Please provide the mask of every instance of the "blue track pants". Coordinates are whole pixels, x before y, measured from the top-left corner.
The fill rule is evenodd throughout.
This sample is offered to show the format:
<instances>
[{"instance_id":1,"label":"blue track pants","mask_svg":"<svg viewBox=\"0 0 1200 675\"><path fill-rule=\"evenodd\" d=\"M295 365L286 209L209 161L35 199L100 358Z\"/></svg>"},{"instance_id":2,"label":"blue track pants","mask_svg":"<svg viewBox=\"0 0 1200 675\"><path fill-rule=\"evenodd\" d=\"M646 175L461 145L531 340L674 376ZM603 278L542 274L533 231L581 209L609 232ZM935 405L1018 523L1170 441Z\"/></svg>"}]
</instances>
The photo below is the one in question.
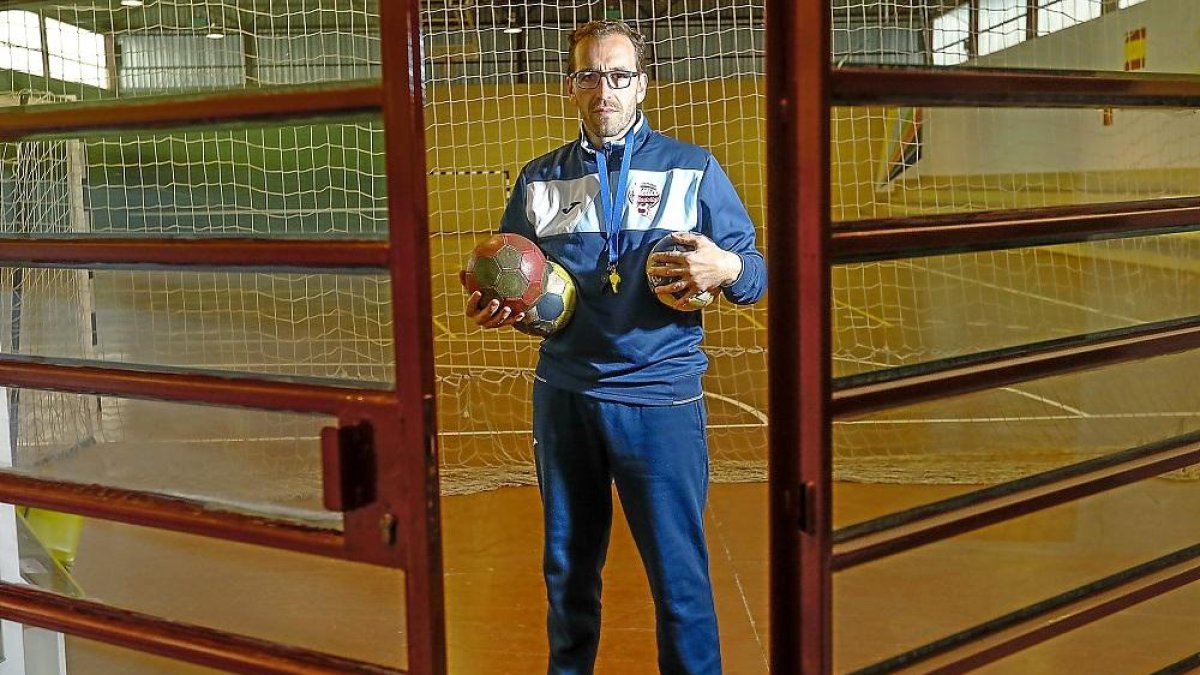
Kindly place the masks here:
<instances>
[{"instance_id":1,"label":"blue track pants","mask_svg":"<svg viewBox=\"0 0 1200 675\"><path fill-rule=\"evenodd\" d=\"M710 674L722 671L703 520L708 488L708 457L705 431L706 413L703 400L677 405L651 406L604 401L559 389L538 380L534 388L534 449L544 513L545 533L544 568L549 604L550 675L592 673L599 641L601 605L601 573L606 557L612 518L611 486L614 482L646 571L655 604L660 673L668 674Z\"/></svg>"}]
</instances>

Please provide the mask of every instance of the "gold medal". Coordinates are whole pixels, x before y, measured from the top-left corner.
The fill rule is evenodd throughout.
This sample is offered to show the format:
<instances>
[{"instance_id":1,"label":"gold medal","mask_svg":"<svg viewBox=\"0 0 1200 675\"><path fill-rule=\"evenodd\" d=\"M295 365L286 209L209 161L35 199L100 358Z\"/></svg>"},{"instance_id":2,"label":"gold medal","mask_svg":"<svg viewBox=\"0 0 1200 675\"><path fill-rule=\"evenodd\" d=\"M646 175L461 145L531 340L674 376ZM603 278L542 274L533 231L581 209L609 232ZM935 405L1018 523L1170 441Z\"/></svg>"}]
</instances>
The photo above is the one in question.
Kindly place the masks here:
<instances>
[{"instance_id":1,"label":"gold medal","mask_svg":"<svg viewBox=\"0 0 1200 675\"><path fill-rule=\"evenodd\" d=\"M614 294L618 293L618 289L621 278L616 269L616 265L609 267L608 282Z\"/></svg>"}]
</instances>

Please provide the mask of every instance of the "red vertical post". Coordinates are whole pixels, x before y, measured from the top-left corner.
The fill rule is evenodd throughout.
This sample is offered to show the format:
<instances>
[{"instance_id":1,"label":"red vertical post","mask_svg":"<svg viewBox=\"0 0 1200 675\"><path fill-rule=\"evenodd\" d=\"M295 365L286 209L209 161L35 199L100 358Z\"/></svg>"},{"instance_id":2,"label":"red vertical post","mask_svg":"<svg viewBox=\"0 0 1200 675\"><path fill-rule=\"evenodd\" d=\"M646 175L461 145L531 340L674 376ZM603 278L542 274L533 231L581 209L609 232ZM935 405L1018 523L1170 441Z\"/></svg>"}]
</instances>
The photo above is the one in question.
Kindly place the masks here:
<instances>
[{"instance_id":1,"label":"red vertical post","mask_svg":"<svg viewBox=\"0 0 1200 675\"><path fill-rule=\"evenodd\" d=\"M398 409L390 420L372 420L377 438L378 493L381 501L393 507L376 514L376 538L397 537L397 527L407 532L405 571L409 673L439 675L446 672L443 572L442 568L432 329L432 311L422 84L419 0L390 0L379 4L388 188L389 250Z\"/></svg>"},{"instance_id":2,"label":"red vertical post","mask_svg":"<svg viewBox=\"0 0 1200 675\"><path fill-rule=\"evenodd\" d=\"M769 332L770 412L770 520L771 670L778 673L826 674L831 670L831 467L830 364L831 360L830 283L830 9L828 0L769 0L767 12L768 246L771 267Z\"/></svg>"}]
</instances>

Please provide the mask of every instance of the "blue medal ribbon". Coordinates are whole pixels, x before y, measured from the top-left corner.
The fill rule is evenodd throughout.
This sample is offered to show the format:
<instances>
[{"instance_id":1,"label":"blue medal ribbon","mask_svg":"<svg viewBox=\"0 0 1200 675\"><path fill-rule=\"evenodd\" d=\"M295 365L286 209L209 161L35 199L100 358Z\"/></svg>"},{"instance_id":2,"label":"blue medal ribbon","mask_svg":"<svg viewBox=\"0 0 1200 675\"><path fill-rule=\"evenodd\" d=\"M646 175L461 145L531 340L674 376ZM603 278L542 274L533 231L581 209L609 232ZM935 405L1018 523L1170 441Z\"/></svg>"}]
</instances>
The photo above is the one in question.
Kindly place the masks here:
<instances>
[{"instance_id":1,"label":"blue medal ribbon","mask_svg":"<svg viewBox=\"0 0 1200 675\"><path fill-rule=\"evenodd\" d=\"M612 148L611 143L596 151L596 157L600 186L600 198L606 234L606 250L608 259L607 280L615 294L620 278L617 272L617 263L619 252L619 233L627 206L626 192L633 150L632 149L632 128L626 137L615 194L611 193L609 187L608 165L606 151Z\"/></svg>"}]
</instances>

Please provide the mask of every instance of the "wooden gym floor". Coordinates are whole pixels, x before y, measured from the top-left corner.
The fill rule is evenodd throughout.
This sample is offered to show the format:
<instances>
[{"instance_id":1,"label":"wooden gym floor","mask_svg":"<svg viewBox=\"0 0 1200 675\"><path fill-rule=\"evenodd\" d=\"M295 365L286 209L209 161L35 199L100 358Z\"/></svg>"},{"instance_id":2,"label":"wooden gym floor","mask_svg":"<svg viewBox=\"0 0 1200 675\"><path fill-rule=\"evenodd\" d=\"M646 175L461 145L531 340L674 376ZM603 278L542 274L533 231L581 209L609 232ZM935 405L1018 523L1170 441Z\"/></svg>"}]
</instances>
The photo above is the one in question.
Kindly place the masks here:
<instances>
[{"instance_id":1,"label":"wooden gym floor","mask_svg":"<svg viewBox=\"0 0 1200 675\"><path fill-rule=\"evenodd\" d=\"M835 577L836 671L843 672L1197 541L1200 522L1185 515L1200 509L1200 491L1194 483L1158 479L852 570ZM395 665L403 665L401 576L394 572L103 522L88 522L74 573L90 596L123 606ZM545 664L544 605L540 575L540 515L535 488L511 488L446 499L443 504L449 656L452 673L489 675L543 673ZM714 485L707 522L726 673L767 673L768 599L764 485ZM1145 673L1193 653L1200 624L1200 589L1193 585L987 668L985 672L1031 675L1069 672L1085 665L1088 673ZM612 675L655 672L652 606L632 541L623 523L617 522L605 575L604 626L597 672ZM835 491L838 524L956 493L967 488L840 484ZM71 638L68 642L69 672L89 675L210 672Z\"/></svg>"}]
</instances>

